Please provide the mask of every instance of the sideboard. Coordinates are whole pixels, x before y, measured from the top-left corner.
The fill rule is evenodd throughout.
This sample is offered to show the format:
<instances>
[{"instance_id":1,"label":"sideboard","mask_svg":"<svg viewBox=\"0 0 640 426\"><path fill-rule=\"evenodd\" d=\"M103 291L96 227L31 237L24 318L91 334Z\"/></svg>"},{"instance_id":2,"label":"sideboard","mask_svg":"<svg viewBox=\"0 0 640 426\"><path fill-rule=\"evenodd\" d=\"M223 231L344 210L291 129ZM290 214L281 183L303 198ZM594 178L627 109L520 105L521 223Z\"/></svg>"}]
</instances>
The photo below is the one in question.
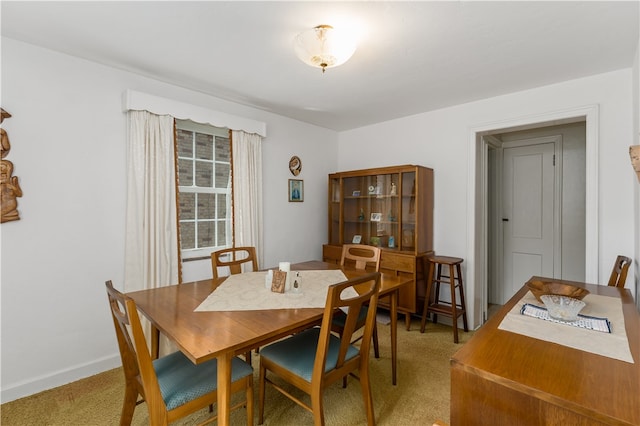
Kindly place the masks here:
<instances>
[{"instance_id":1,"label":"sideboard","mask_svg":"<svg viewBox=\"0 0 640 426\"><path fill-rule=\"evenodd\" d=\"M528 291L526 285L496 314L476 332L472 338L454 354L451 360L451 393L450 422L452 426L463 425L640 425L640 316L630 291L620 288L565 281L570 284L587 288L591 293L620 299L629 349L634 362L632 363L507 331L499 328L503 319Z\"/></svg>"}]
</instances>

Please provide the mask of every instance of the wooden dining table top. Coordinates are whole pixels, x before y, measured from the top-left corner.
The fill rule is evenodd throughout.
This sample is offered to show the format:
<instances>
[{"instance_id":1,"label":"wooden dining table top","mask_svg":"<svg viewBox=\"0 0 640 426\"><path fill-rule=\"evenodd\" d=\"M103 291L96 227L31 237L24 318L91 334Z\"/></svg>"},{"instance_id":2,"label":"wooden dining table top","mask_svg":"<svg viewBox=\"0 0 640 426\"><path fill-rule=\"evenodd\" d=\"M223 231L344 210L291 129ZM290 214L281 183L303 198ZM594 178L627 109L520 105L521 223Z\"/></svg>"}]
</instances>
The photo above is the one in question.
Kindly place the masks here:
<instances>
[{"instance_id":1,"label":"wooden dining table top","mask_svg":"<svg viewBox=\"0 0 640 426\"><path fill-rule=\"evenodd\" d=\"M629 348L635 362L631 363L498 329L500 324L506 315L528 290L525 284L499 312L480 328L469 341L451 359L452 367L521 393L534 396L540 400L580 413L588 418L598 419L605 424L627 424L640 425L640 316L634 300L628 289L553 279L560 282L586 288L591 294L619 298L621 302ZM458 419L452 402L452 418L461 424L465 422ZM543 277L532 277L531 280L550 280Z\"/></svg>"},{"instance_id":2,"label":"wooden dining table top","mask_svg":"<svg viewBox=\"0 0 640 426\"><path fill-rule=\"evenodd\" d=\"M242 354L248 350L265 344L317 324L322 318L323 308L275 309L252 311L217 311L195 312L195 310L226 278L210 279L127 293L135 301L140 312L164 335L170 338L191 361L197 364L216 358L225 353ZM318 261L309 261L291 265L293 271L302 270L342 269L346 276L350 278L361 275L366 272L341 268L337 265ZM381 279L380 298L408 283L405 278L389 274L382 274Z\"/></svg>"}]
</instances>

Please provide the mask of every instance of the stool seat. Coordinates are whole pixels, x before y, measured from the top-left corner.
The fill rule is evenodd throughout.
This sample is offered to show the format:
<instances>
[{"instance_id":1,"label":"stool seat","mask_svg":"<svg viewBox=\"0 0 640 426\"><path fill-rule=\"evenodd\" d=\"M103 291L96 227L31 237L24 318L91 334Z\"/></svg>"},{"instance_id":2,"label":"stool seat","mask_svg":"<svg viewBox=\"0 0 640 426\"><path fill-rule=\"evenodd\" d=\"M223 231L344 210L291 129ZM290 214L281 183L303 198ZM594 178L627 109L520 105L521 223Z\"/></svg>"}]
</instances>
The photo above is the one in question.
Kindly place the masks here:
<instances>
[{"instance_id":1,"label":"stool seat","mask_svg":"<svg viewBox=\"0 0 640 426\"><path fill-rule=\"evenodd\" d=\"M439 264L450 265L454 265L459 264L463 262L462 258L446 256L434 256L436 255L428 257L428 260L434 263Z\"/></svg>"},{"instance_id":2,"label":"stool seat","mask_svg":"<svg viewBox=\"0 0 640 426\"><path fill-rule=\"evenodd\" d=\"M437 322L437 315L439 314L451 317L452 321L454 339L454 343L458 343L458 332L457 321L461 315L463 319L464 332L468 331L468 327L464 294L464 289L461 268L462 258L447 256L434 256L426 257L425 262L428 263L427 286L424 305L421 322L421 333L424 333L427 315L433 314L433 323ZM451 301L440 300L440 284L448 284L450 288ZM443 265L448 267L449 276L443 275L442 270ZM456 288L458 291L458 298L456 298ZM435 294L432 300L432 292Z\"/></svg>"}]
</instances>

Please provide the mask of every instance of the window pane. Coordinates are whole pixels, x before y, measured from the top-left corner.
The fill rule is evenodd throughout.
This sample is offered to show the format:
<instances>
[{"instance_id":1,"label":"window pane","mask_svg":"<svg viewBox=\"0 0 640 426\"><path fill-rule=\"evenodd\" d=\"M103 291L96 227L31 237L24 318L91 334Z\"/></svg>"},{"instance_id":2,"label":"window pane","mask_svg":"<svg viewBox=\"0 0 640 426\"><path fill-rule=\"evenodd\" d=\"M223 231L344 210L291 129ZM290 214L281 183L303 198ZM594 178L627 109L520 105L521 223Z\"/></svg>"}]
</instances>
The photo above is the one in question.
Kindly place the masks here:
<instances>
[{"instance_id":1,"label":"window pane","mask_svg":"<svg viewBox=\"0 0 640 426\"><path fill-rule=\"evenodd\" d=\"M217 218L221 219L225 218L226 220L227 200L227 195L225 194L218 194L217 197Z\"/></svg>"},{"instance_id":2,"label":"window pane","mask_svg":"<svg viewBox=\"0 0 640 426\"><path fill-rule=\"evenodd\" d=\"M195 199L196 193L191 193L181 192L179 195L179 215L180 220L191 220L195 219Z\"/></svg>"},{"instance_id":3,"label":"window pane","mask_svg":"<svg viewBox=\"0 0 640 426\"><path fill-rule=\"evenodd\" d=\"M217 241L217 246L222 246L226 245L226 222L224 221L217 221L218 236Z\"/></svg>"},{"instance_id":4,"label":"window pane","mask_svg":"<svg viewBox=\"0 0 640 426\"><path fill-rule=\"evenodd\" d=\"M193 132L185 130L177 129L177 134L178 156L181 157L186 157L193 158L193 143L192 145Z\"/></svg>"},{"instance_id":5,"label":"window pane","mask_svg":"<svg viewBox=\"0 0 640 426\"><path fill-rule=\"evenodd\" d=\"M213 135L204 134L200 133L196 133L196 158L199 159L209 160L213 160Z\"/></svg>"},{"instance_id":6,"label":"window pane","mask_svg":"<svg viewBox=\"0 0 640 426\"><path fill-rule=\"evenodd\" d=\"M180 222L180 231L181 249L191 249L195 248L195 223L191 222Z\"/></svg>"},{"instance_id":7,"label":"window pane","mask_svg":"<svg viewBox=\"0 0 640 426\"><path fill-rule=\"evenodd\" d=\"M178 159L178 186L193 186L193 162L190 160Z\"/></svg>"},{"instance_id":8,"label":"window pane","mask_svg":"<svg viewBox=\"0 0 640 426\"><path fill-rule=\"evenodd\" d=\"M209 162L200 161L196 161L196 177L195 182L196 186L201 187L212 187L213 167L213 163Z\"/></svg>"},{"instance_id":9,"label":"window pane","mask_svg":"<svg viewBox=\"0 0 640 426\"><path fill-rule=\"evenodd\" d=\"M230 163L231 160L230 155L230 142L229 138L225 138L216 136L215 141L215 146L216 150L215 161L228 162Z\"/></svg>"},{"instance_id":10,"label":"window pane","mask_svg":"<svg viewBox=\"0 0 640 426\"><path fill-rule=\"evenodd\" d=\"M198 220L209 219L215 219L215 202L216 194L200 193L198 196Z\"/></svg>"},{"instance_id":11,"label":"window pane","mask_svg":"<svg viewBox=\"0 0 640 426\"><path fill-rule=\"evenodd\" d=\"M215 188L226 188L230 187L230 181L229 177L230 173L230 165L226 164L216 164L216 168L215 172L216 176Z\"/></svg>"},{"instance_id":12,"label":"window pane","mask_svg":"<svg viewBox=\"0 0 640 426\"><path fill-rule=\"evenodd\" d=\"M215 222L211 221L206 222L198 222L198 247L214 247L215 227L214 229Z\"/></svg>"}]
</instances>

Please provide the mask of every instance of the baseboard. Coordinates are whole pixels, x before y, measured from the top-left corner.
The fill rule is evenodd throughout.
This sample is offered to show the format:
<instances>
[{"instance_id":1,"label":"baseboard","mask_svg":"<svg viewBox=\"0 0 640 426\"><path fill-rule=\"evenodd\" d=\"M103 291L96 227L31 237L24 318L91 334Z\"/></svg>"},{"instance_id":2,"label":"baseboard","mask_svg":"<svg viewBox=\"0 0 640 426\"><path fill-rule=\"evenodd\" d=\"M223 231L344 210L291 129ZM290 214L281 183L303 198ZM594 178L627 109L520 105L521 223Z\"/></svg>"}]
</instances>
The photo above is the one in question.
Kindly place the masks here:
<instances>
[{"instance_id":1,"label":"baseboard","mask_svg":"<svg viewBox=\"0 0 640 426\"><path fill-rule=\"evenodd\" d=\"M49 375L42 376L4 388L0 392L0 401L3 403L8 402L60 386L121 366L121 360L119 354L115 354L85 364L76 366L68 369L59 371Z\"/></svg>"}]
</instances>

